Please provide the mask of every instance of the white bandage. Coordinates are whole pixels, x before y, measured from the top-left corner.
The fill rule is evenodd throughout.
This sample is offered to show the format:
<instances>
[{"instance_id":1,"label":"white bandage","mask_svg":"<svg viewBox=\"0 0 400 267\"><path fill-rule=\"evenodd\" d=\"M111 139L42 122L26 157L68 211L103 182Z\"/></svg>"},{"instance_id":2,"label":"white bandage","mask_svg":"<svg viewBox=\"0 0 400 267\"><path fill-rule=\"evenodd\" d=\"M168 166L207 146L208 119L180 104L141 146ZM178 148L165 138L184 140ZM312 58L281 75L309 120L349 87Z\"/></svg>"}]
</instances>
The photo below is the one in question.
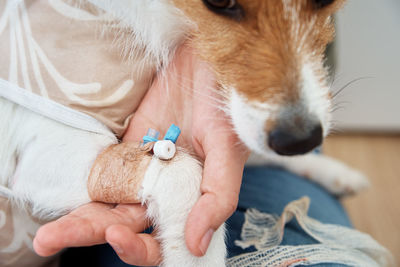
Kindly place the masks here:
<instances>
[{"instance_id":1,"label":"white bandage","mask_svg":"<svg viewBox=\"0 0 400 267\"><path fill-rule=\"evenodd\" d=\"M174 156L176 152L176 147L174 143L172 141L168 140L163 140L155 142L153 149L154 155L160 159L164 160L168 160L174 157Z\"/></svg>"}]
</instances>

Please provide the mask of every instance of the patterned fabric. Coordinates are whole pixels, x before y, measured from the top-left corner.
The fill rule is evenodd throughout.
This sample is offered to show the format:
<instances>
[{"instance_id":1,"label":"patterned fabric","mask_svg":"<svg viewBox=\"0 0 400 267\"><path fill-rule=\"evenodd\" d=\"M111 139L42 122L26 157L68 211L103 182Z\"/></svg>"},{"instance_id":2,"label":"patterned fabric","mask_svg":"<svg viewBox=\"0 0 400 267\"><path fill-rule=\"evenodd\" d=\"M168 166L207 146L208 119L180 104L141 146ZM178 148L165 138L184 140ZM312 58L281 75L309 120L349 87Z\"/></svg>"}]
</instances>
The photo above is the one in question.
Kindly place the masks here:
<instances>
[{"instance_id":1,"label":"patterned fabric","mask_svg":"<svg viewBox=\"0 0 400 267\"><path fill-rule=\"evenodd\" d=\"M32 243L33 238L38 228L42 223L30 217L29 212L18 207L14 207L9 201L0 195L0 266L15 267L47 266L46 267L58 266L58 259L54 257L52 258L42 258L35 254L33 250Z\"/></svg>"},{"instance_id":2,"label":"patterned fabric","mask_svg":"<svg viewBox=\"0 0 400 267\"><path fill-rule=\"evenodd\" d=\"M110 15L83 1L78 5L72 1L54 0L28 0L24 1L8 0L0 2L0 53L2 57L0 67L0 78L25 90L87 114L107 125L116 135L121 136L128 126L130 118L140 102L149 86L155 70L138 55L134 60L124 60L121 54L121 48L113 44L117 37L118 43L122 43L123 29L111 30L119 24L113 20ZM3 86L0 91L10 91L14 89Z\"/></svg>"},{"instance_id":3,"label":"patterned fabric","mask_svg":"<svg viewBox=\"0 0 400 267\"><path fill-rule=\"evenodd\" d=\"M133 59L125 60L121 54L121 48L114 44L116 39L120 44L125 33L117 27L118 23L108 14L83 1L59 0L1 0L0 5L0 97L4 97L33 111L71 126L89 130L88 125L99 128L103 127L102 134L106 131L111 134L110 130L119 137L124 133L133 114L147 90L155 71L139 54ZM0 266L48 266L49 259L40 258L33 252L32 240L41 223L31 217L29 212L18 207L13 207L9 200L8 189L0 184ZM57 264L53 260L50 264Z\"/></svg>"}]
</instances>

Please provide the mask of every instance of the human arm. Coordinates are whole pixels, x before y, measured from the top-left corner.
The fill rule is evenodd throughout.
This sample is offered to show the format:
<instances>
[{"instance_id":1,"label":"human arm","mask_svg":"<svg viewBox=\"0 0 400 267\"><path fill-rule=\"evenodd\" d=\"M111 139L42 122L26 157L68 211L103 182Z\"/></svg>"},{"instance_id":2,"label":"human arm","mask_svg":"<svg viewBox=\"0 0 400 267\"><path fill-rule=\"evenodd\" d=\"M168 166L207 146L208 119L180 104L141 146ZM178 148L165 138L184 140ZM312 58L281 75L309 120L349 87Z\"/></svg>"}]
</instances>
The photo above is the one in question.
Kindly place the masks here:
<instances>
[{"instance_id":1,"label":"human arm","mask_svg":"<svg viewBox=\"0 0 400 267\"><path fill-rule=\"evenodd\" d=\"M218 90L214 76L206 64L200 61L190 48L185 47L178 52L174 60L162 76L160 74L149 90L131 121L130 126L124 137L124 141L139 141L148 128L154 128L164 133L172 122L179 125L182 130L182 134L178 141L177 145L185 147L193 152L204 161L204 170L201 188L202 195L190 213L187 223L185 233L187 246L194 255L200 256L205 253L213 232L234 212L237 204L244 164L249 153L239 141L225 113L221 110L223 98ZM56 221L43 226L38 232L35 239L35 249L41 256L49 256L66 247L77 246L85 246L107 242L113 245L121 258L128 263L139 265L154 265L160 258L158 243L151 235L140 234L143 229L143 217L133 222L130 218L135 216L131 212L119 213L120 208L134 211L138 209L137 205L119 205L114 208L104 204L96 203L91 203L80 208ZM68 236L62 229L68 229ZM112 216L116 211L118 216ZM110 219L104 221L105 216Z\"/></svg>"}]
</instances>

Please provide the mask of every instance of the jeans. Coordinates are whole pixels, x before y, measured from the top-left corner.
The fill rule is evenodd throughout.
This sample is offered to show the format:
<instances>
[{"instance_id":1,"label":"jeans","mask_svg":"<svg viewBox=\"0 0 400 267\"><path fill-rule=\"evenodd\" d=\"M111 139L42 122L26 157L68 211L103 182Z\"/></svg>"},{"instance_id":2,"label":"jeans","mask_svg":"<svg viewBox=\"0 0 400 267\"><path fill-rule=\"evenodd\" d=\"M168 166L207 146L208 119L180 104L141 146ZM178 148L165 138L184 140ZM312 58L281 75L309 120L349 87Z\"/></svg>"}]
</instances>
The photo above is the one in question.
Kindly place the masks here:
<instances>
[{"instance_id":1,"label":"jeans","mask_svg":"<svg viewBox=\"0 0 400 267\"><path fill-rule=\"evenodd\" d=\"M351 223L343 208L336 198L331 195L319 186L305 179L280 168L268 167L246 167L244 171L243 182L240 194L238 207L235 213L231 216L227 222L227 239L228 257L230 257L255 250L251 247L247 249L242 249L234 244L234 240L239 240L242 227L244 220L244 213L249 208L255 208L263 212L280 215L284 207L291 201L307 196L311 199L311 203L308 215L324 223L336 224L351 227ZM102 267L121 267L132 266L121 262L110 246L106 245L100 245L87 248L73 248L68 250L62 255L60 267L73 266L90 266L83 262L83 258L89 261L91 266ZM295 220L293 220L285 226L285 234L281 245L301 245L317 243L314 239L308 236L299 226ZM315 266L338 267L343 265L331 263L312 265Z\"/></svg>"}]
</instances>

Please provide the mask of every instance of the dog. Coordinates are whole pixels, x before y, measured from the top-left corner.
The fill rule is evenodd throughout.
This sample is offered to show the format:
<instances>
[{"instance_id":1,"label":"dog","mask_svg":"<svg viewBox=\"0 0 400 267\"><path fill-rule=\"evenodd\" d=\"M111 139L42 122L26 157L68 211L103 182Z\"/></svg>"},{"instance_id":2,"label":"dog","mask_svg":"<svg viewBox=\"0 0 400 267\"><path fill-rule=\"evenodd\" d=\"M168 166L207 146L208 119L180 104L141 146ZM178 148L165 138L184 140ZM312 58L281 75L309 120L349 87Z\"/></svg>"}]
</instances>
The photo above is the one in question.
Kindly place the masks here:
<instances>
[{"instance_id":1,"label":"dog","mask_svg":"<svg viewBox=\"0 0 400 267\"><path fill-rule=\"evenodd\" d=\"M91 168L96 159L106 148L117 144L135 107L126 107L127 101L136 107L150 85L154 73L163 71L179 46L186 41L210 65L216 76L220 93L225 97L221 108L225 110L240 140L251 150L263 156L265 162L285 167L289 170L309 178L335 194L355 192L365 187L368 183L361 173L329 157L309 153L321 144L331 128L331 98L324 60L324 50L334 37L333 14L344 4L344 0L173 0L119 1L103 0L69 1L56 0L18 1L8 0L1 4L0 37L7 39L0 48L1 53L7 57L0 72L0 112L1 116L0 143L0 194L4 210L12 211L13 223L8 221L5 211L0 214L0 227L21 225L16 221L29 221L31 226L21 230L0 253L4 255L2 264L23 266L18 250L25 246L32 249L31 240L38 226L37 218L52 220L92 200L88 192L87 183ZM66 51L70 42L84 51L75 57L94 58L89 66L96 66L103 58L95 56L110 53L104 46L119 50L126 60L136 62L134 66L117 61L110 64L109 71L125 81L100 100L88 97L101 91L97 83L83 78L88 70L76 63L71 71L80 83L67 80L53 62L60 58L67 63L75 63ZM184 207L176 230L182 234L172 241L160 234L164 257L163 266L180 266L191 262L193 266L222 266L225 254L223 225L214 236L207 254L199 260L187 252L182 235L188 207ZM188 177L196 177L196 185L188 188L194 197L187 205L192 205L199 196L199 186L201 179L201 164L183 151L182 163L176 162L169 166L176 174L185 166L191 166L192 172L182 174L182 183L188 183ZM74 38L92 38L85 31L101 32L96 40L101 44L91 42L87 51L75 39L63 40L47 30L55 28L60 35L73 29ZM161 177L159 160L153 158L151 167L144 177ZM162 230L172 226L164 224L153 208L148 214ZM145 189L160 197L154 205L165 202L159 190L148 185ZM177 258L167 247L177 240L179 246ZM45 53L56 47L65 52L51 58ZM128 68L132 69L134 80L118 76ZM117 102L126 108L121 111L115 108ZM71 24L66 23L56 16L67 18ZM48 88L57 88L58 93L49 92ZM82 27L73 28L77 20ZM40 43L37 39L53 41ZM133 86L139 88L132 94ZM162 212L169 214L166 206ZM92 22L99 26L94 30ZM44 260L36 258L36 264ZM100 72L107 65L101 65Z\"/></svg>"}]
</instances>

